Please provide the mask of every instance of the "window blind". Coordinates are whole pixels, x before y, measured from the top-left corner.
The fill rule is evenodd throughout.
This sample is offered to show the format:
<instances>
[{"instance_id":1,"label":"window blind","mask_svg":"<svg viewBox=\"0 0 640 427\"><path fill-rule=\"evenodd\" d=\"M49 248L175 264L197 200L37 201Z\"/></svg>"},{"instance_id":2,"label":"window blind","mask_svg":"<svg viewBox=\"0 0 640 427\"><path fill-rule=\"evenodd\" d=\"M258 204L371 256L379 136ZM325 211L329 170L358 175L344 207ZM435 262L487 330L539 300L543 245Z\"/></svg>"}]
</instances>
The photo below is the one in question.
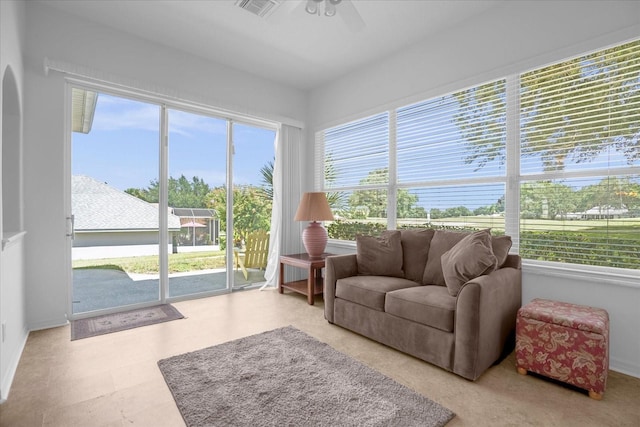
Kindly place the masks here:
<instances>
[{"instance_id":1,"label":"window blind","mask_svg":"<svg viewBox=\"0 0 640 427\"><path fill-rule=\"evenodd\" d=\"M324 188L342 209L337 221L353 222L328 231L333 238L351 239L359 232L375 233L388 215L388 225L397 227L430 225L435 228L471 229L490 228L495 235L505 232L513 237L513 249L528 259L633 269L640 269L640 147L640 40L631 42L414 104L324 131L318 141L323 147Z\"/></svg>"},{"instance_id":2,"label":"window blind","mask_svg":"<svg viewBox=\"0 0 640 427\"><path fill-rule=\"evenodd\" d=\"M500 80L441 97L398 109L397 114L398 183L437 181L456 179L463 179L506 175L504 166L506 135L506 89L505 80Z\"/></svg>"},{"instance_id":3,"label":"window blind","mask_svg":"<svg viewBox=\"0 0 640 427\"><path fill-rule=\"evenodd\" d=\"M640 40L565 61L523 74L520 78L520 112L521 168L523 179L520 184L520 252L523 258L636 269L640 268L639 234L640 224Z\"/></svg>"},{"instance_id":4,"label":"window blind","mask_svg":"<svg viewBox=\"0 0 640 427\"><path fill-rule=\"evenodd\" d=\"M461 229L478 229L490 227L497 233L504 233L504 216L506 136L506 80L500 80L397 109L397 153L398 187L396 195L398 226L406 226L426 224L436 228Z\"/></svg>"},{"instance_id":5,"label":"window blind","mask_svg":"<svg viewBox=\"0 0 640 427\"><path fill-rule=\"evenodd\" d=\"M505 226L505 219L504 215L505 207L505 184L475 184L413 187L398 190L397 205L398 226L428 226L434 228L461 230L477 230L491 228L492 234L504 234ZM412 197L420 201L416 204Z\"/></svg>"},{"instance_id":6,"label":"window blind","mask_svg":"<svg viewBox=\"0 0 640 427\"><path fill-rule=\"evenodd\" d=\"M389 149L389 115L387 112L326 130L322 135L324 143L324 189L352 189L360 186L383 185L388 183Z\"/></svg>"}]
</instances>

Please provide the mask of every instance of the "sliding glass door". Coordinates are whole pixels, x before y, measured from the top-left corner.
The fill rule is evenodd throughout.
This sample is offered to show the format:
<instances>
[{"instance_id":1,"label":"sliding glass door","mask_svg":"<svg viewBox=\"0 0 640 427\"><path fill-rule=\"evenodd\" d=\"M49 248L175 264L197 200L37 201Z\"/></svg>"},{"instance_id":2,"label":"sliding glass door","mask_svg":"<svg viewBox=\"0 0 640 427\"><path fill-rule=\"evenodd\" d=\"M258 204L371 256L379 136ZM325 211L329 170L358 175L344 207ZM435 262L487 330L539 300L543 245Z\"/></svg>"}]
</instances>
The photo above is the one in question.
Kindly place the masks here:
<instances>
[{"instance_id":1,"label":"sliding glass door","mask_svg":"<svg viewBox=\"0 0 640 427\"><path fill-rule=\"evenodd\" d=\"M83 87L73 87L71 91L71 204L69 217L72 260L72 313L80 316L138 306L250 288L263 283L268 249L272 202L272 180L275 130L233 121L198 109L172 108L155 100L133 99Z\"/></svg>"},{"instance_id":2,"label":"sliding glass door","mask_svg":"<svg viewBox=\"0 0 640 427\"><path fill-rule=\"evenodd\" d=\"M232 129L233 149L233 231L234 269L234 289L241 289L265 282L264 275L267 263L273 194L273 185L272 178L274 162L274 145L275 131L245 124L233 123Z\"/></svg>"},{"instance_id":3,"label":"sliding glass door","mask_svg":"<svg viewBox=\"0 0 640 427\"><path fill-rule=\"evenodd\" d=\"M160 129L159 128L161 109L156 105L74 87L72 94L71 189L72 259L72 314L112 309L118 307L156 302L160 300L159 261L159 232L160 216L157 202Z\"/></svg>"},{"instance_id":4,"label":"sliding glass door","mask_svg":"<svg viewBox=\"0 0 640 427\"><path fill-rule=\"evenodd\" d=\"M169 286L168 297L183 297L189 295L224 291L228 290L227 275L227 259L224 248L223 242L226 231L224 224L219 215L222 211L213 201L213 196L217 190L226 188L227 176L227 153L228 141L227 120L173 109L169 109L167 113L168 119L168 176L167 181L169 216L168 228L171 244L171 251L168 256L168 279Z\"/></svg>"}]
</instances>

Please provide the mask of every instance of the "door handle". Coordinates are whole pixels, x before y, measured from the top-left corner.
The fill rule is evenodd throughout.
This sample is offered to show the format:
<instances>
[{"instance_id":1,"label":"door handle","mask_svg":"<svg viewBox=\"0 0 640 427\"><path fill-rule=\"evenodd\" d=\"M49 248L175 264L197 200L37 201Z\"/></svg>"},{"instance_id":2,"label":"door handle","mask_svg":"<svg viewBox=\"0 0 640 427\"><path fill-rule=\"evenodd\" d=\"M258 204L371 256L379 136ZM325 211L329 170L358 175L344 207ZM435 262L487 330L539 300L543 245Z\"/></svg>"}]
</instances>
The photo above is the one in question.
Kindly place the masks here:
<instances>
[{"instance_id":1,"label":"door handle","mask_svg":"<svg viewBox=\"0 0 640 427\"><path fill-rule=\"evenodd\" d=\"M75 222L75 217L72 213L72 215L67 217L67 231L66 236L71 238L71 240L74 240L75 236L75 227L74 220Z\"/></svg>"}]
</instances>

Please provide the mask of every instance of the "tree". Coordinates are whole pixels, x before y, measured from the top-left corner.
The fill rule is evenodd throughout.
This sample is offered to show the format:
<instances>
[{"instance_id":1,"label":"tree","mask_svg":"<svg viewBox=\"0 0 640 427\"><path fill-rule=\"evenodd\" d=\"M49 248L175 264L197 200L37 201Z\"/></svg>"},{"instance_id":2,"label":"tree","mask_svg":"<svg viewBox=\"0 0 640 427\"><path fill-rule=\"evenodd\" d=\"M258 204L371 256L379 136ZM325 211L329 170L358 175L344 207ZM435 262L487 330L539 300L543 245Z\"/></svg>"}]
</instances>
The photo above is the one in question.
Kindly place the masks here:
<instances>
[{"instance_id":1,"label":"tree","mask_svg":"<svg viewBox=\"0 0 640 427\"><path fill-rule=\"evenodd\" d=\"M274 195L273 186L273 179L274 165L274 161L270 161L259 170L262 176L263 191L261 196L268 200L273 200L273 193Z\"/></svg>"},{"instance_id":2,"label":"tree","mask_svg":"<svg viewBox=\"0 0 640 427\"><path fill-rule=\"evenodd\" d=\"M454 118L467 145L467 155L465 159L466 164L476 164L476 171L497 159L502 165L506 159L505 145L506 137L506 126L505 122L506 112L506 106L504 93L506 85L503 79L453 94L459 104L459 109Z\"/></svg>"},{"instance_id":3,"label":"tree","mask_svg":"<svg viewBox=\"0 0 640 427\"><path fill-rule=\"evenodd\" d=\"M185 176L181 175L179 179L170 178L168 187L169 205L173 207L184 208L206 208L206 198L210 190L209 185L205 183L203 179L194 176L191 181L187 180Z\"/></svg>"},{"instance_id":4,"label":"tree","mask_svg":"<svg viewBox=\"0 0 640 427\"><path fill-rule=\"evenodd\" d=\"M366 216L376 218L387 218L387 189L357 190L349 197L348 201L349 211L357 216L366 211ZM427 216L425 209L417 205L418 200L418 196L410 193L407 189L399 189L397 192L397 218L426 218ZM360 185L368 185L386 183L388 179L388 168L382 168L371 171L367 177L360 181Z\"/></svg>"},{"instance_id":5,"label":"tree","mask_svg":"<svg viewBox=\"0 0 640 427\"><path fill-rule=\"evenodd\" d=\"M472 216L473 214L470 209L464 206L457 206L459 207L454 207L445 209L444 213L444 217L463 217Z\"/></svg>"},{"instance_id":6,"label":"tree","mask_svg":"<svg viewBox=\"0 0 640 427\"><path fill-rule=\"evenodd\" d=\"M258 187L249 185L250 186L238 186L233 189L234 237L234 241L245 239L250 232L258 230L269 230L271 221L272 204L270 200L266 200L262 195L264 190ZM225 186L220 186L212 190L207 196L208 202L206 206L215 210L219 219L222 229L227 230L226 216L227 214L227 202L226 195L227 191Z\"/></svg>"},{"instance_id":7,"label":"tree","mask_svg":"<svg viewBox=\"0 0 640 427\"><path fill-rule=\"evenodd\" d=\"M640 199L638 196L640 188L640 184L632 182L630 178L622 178L610 177L602 180L596 184L586 186L580 189L577 194L579 202L579 209L584 210L596 207L610 207L618 209L625 208L633 211L640 206Z\"/></svg>"},{"instance_id":8,"label":"tree","mask_svg":"<svg viewBox=\"0 0 640 427\"><path fill-rule=\"evenodd\" d=\"M335 167L334 161L331 153L328 153L325 158L324 165L324 177L325 183L329 184L334 183L337 179L338 173ZM340 192L327 192L326 195L328 203L332 210L339 211L344 209L345 199L344 193Z\"/></svg>"},{"instance_id":9,"label":"tree","mask_svg":"<svg viewBox=\"0 0 640 427\"><path fill-rule=\"evenodd\" d=\"M207 195L211 190L208 184L202 179L194 176L190 182L183 174L177 179L170 177L168 181L168 202L169 206L179 208L205 208L207 204ZM159 203L159 180L152 180L148 188L144 189L130 188L125 190L125 192L146 201L150 203Z\"/></svg>"},{"instance_id":10,"label":"tree","mask_svg":"<svg viewBox=\"0 0 640 427\"><path fill-rule=\"evenodd\" d=\"M492 215L498 213L504 212L505 208L504 203L505 197L501 196L495 203L487 206L477 207L479 208L474 209L473 214L476 215Z\"/></svg>"},{"instance_id":11,"label":"tree","mask_svg":"<svg viewBox=\"0 0 640 427\"><path fill-rule=\"evenodd\" d=\"M571 187L564 184L556 183L549 181L539 181L535 182L524 183L521 187L521 217L526 218L548 219L565 218L567 213L574 212L578 209L578 199L577 195Z\"/></svg>"},{"instance_id":12,"label":"tree","mask_svg":"<svg viewBox=\"0 0 640 427\"><path fill-rule=\"evenodd\" d=\"M638 53L640 41L634 42L608 49L538 70L523 74L520 81L521 156L540 157L545 171L563 170L567 159L572 158L578 163L591 161L608 149L616 150L624 155L629 164L640 159L640 121L637 114L632 114L640 103L640 57ZM477 164L477 169L494 160L505 162L504 133L506 113L487 117L484 112L491 110L506 111L504 87L504 80L477 87L454 94L459 104L459 113L454 116L463 137L467 142L468 154L465 160L467 164ZM603 114L594 115L594 108L602 110Z\"/></svg>"}]
</instances>

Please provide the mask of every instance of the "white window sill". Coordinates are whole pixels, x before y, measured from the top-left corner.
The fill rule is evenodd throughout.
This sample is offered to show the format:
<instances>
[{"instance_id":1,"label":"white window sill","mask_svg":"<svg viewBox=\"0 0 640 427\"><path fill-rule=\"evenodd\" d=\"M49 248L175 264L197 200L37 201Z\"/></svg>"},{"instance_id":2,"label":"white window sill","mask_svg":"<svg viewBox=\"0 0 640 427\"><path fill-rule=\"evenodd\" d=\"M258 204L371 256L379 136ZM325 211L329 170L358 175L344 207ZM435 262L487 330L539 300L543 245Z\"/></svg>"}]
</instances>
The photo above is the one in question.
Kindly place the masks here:
<instances>
[{"instance_id":1,"label":"white window sill","mask_svg":"<svg viewBox=\"0 0 640 427\"><path fill-rule=\"evenodd\" d=\"M552 277L568 278L569 279L599 283L604 283L640 289L640 270L623 269L585 265L529 260L523 260L522 265L522 269L524 273L528 273Z\"/></svg>"}]
</instances>

